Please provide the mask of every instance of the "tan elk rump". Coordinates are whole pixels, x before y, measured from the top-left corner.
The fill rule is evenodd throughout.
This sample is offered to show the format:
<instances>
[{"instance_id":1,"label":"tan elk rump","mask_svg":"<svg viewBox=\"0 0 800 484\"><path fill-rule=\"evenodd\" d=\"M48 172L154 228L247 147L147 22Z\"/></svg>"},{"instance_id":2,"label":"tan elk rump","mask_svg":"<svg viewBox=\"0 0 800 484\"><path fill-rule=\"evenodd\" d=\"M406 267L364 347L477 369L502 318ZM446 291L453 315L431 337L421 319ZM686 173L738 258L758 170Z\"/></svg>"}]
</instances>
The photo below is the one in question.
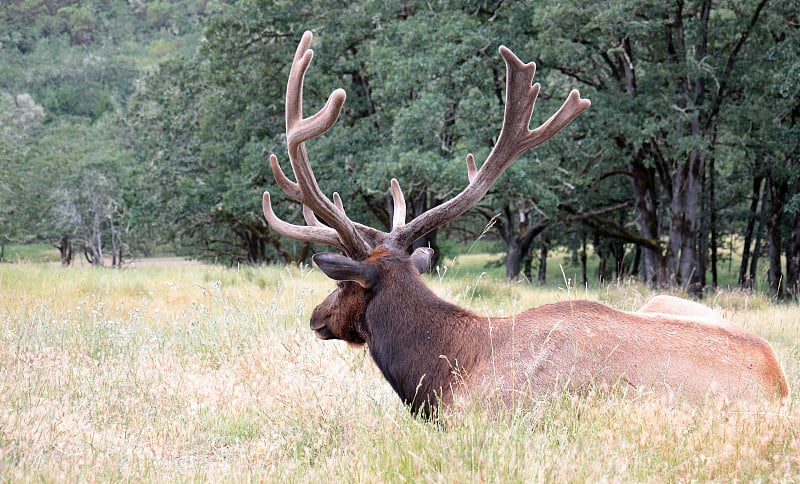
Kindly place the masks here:
<instances>
[{"instance_id":1,"label":"tan elk rump","mask_svg":"<svg viewBox=\"0 0 800 484\"><path fill-rule=\"evenodd\" d=\"M320 253L313 260L339 287L313 310L310 326L318 337L368 345L372 358L399 396L414 411L430 415L439 404L447 405L478 398L509 405L520 396L542 396L558 390L579 391L589 388L620 388L699 401L711 394L734 400L786 399L788 383L768 342L729 323L721 324L696 303L672 305L673 313L659 301L637 313L622 312L592 301L573 301L544 305L507 318L495 318L477 315L438 298L423 282L420 274L427 270L433 251L419 248L410 255L406 251L417 238L454 219L478 203L509 165L523 152L548 140L591 105L573 90L559 110L541 126L530 131L529 124L540 85L532 83L536 65L523 63L507 48L499 47L507 69L505 114L500 136L479 170L470 154L467 158L468 186L453 198L406 223L405 202L398 181L390 180L395 213L389 233L353 222L347 216L338 193L329 200L317 186L304 143L328 130L335 122L346 98L343 89L335 90L322 110L307 119L302 116L302 82L312 57L310 32L305 33L298 47L287 84L286 117L288 151L296 183L285 176L274 154L269 161L277 183L286 194L303 204L304 227L284 222L272 211L269 193L263 195L264 216L276 231L291 238L330 245L346 254Z\"/></svg>"},{"instance_id":2,"label":"tan elk rump","mask_svg":"<svg viewBox=\"0 0 800 484\"><path fill-rule=\"evenodd\" d=\"M683 316L689 318L698 318L706 321L724 325L730 325L734 324L727 320L710 308L700 303L669 295L656 295L649 299L641 308L636 311L639 313L659 313Z\"/></svg>"}]
</instances>

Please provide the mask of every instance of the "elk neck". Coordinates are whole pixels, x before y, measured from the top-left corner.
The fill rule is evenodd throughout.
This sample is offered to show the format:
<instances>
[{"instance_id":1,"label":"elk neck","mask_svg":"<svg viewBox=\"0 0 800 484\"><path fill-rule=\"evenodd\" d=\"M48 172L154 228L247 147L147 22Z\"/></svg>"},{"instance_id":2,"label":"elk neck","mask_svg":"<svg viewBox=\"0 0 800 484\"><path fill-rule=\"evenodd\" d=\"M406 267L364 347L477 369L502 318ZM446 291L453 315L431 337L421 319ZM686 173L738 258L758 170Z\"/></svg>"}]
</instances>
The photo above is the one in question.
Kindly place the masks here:
<instances>
[{"instance_id":1,"label":"elk neck","mask_svg":"<svg viewBox=\"0 0 800 484\"><path fill-rule=\"evenodd\" d=\"M374 361L401 399L415 412L422 409L427 415L440 397L445 405L452 402L452 391L474 367L490 357L489 328L484 318L441 299L427 287L406 256L393 251L380 258L382 276L366 309L367 342Z\"/></svg>"}]
</instances>

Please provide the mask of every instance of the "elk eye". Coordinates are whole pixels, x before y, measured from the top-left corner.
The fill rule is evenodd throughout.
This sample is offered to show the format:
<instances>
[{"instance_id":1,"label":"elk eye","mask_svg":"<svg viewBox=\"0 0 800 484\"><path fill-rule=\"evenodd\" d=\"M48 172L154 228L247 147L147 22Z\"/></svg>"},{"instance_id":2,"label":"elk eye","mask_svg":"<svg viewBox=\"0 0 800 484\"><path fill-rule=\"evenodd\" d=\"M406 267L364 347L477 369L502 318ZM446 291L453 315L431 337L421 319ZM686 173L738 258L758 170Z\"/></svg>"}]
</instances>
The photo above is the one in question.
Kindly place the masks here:
<instances>
[{"instance_id":1,"label":"elk eye","mask_svg":"<svg viewBox=\"0 0 800 484\"><path fill-rule=\"evenodd\" d=\"M337 284L337 288L341 290L344 289L345 283L342 281L338 281Z\"/></svg>"}]
</instances>

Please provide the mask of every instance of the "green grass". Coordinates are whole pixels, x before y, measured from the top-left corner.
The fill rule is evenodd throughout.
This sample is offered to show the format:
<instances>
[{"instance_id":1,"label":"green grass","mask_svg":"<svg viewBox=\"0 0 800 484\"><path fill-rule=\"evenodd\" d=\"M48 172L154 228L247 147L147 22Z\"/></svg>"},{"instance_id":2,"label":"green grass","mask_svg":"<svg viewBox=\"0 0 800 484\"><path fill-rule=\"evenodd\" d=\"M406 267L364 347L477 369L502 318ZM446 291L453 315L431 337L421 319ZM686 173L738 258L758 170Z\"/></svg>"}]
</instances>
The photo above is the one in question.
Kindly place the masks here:
<instances>
[{"instance_id":1,"label":"green grass","mask_svg":"<svg viewBox=\"0 0 800 484\"><path fill-rule=\"evenodd\" d=\"M26 244L24 245L10 245L5 247L3 253L4 260L8 262L60 262L60 256L58 250L52 246L47 244Z\"/></svg>"},{"instance_id":2,"label":"green grass","mask_svg":"<svg viewBox=\"0 0 800 484\"><path fill-rule=\"evenodd\" d=\"M709 302L739 325L767 338L776 350L792 385L792 403L781 409L745 409L717 406L664 408L656 402L624 399L606 395L558 395L499 417L477 405L447 418L440 427L410 417L365 351L352 349L343 343L318 341L307 326L311 310L335 285L311 268L242 268L238 270L205 265L157 265L121 269L62 268L52 264L0 264L0 481L209 481L232 480L327 482L432 481L436 482L627 481L797 481L800 477L800 307L775 304L761 296L737 292L718 292ZM487 258L471 255L427 278L431 287L443 297L474 310L492 314L511 314L531 306L580 296L600 300L621 309L636 309L651 293L632 282L578 290L573 283L554 277L542 288L506 282L479 268Z\"/></svg>"}]
</instances>

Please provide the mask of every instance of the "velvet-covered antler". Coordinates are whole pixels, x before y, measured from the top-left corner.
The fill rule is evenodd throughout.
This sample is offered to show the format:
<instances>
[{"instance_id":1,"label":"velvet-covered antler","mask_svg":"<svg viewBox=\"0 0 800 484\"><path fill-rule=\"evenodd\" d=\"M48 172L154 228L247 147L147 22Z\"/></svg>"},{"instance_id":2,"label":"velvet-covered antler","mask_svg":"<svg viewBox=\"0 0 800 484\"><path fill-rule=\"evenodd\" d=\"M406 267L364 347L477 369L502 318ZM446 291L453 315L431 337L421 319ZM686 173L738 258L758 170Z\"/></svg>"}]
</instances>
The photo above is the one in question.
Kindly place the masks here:
<instances>
[{"instance_id":1,"label":"velvet-covered antler","mask_svg":"<svg viewBox=\"0 0 800 484\"><path fill-rule=\"evenodd\" d=\"M299 240L322 243L338 248L350 257L359 260L366 258L375 247L382 245L389 248L406 249L418 238L459 216L479 202L498 179L520 154L550 139L591 105L589 100L581 99L577 90L573 90L558 111L538 128L531 130L529 126L540 85L532 83L536 67L534 63L524 63L508 48L502 46L498 49L506 64L507 72L505 113L500 135L493 149L481 168L477 169L473 156L467 155L468 186L453 198L425 212L406 224L405 198L396 179L390 180L394 207L391 229L388 233L353 222L346 215L339 194L333 193L333 202L321 192L311 169L304 143L330 129L338 117L346 96L342 89L334 90L322 110L308 118L302 118L302 92L304 76L313 55L309 47L313 35L307 31L303 36L294 59L287 86L286 105L286 123L289 157L297 181L293 182L283 173L274 154L270 156L270 164L277 183L286 194L303 204L306 226L293 225L280 220L272 210L269 193L264 192L263 207L268 223L282 235ZM327 225L322 224L317 218L321 218Z\"/></svg>"}]
</instances>

